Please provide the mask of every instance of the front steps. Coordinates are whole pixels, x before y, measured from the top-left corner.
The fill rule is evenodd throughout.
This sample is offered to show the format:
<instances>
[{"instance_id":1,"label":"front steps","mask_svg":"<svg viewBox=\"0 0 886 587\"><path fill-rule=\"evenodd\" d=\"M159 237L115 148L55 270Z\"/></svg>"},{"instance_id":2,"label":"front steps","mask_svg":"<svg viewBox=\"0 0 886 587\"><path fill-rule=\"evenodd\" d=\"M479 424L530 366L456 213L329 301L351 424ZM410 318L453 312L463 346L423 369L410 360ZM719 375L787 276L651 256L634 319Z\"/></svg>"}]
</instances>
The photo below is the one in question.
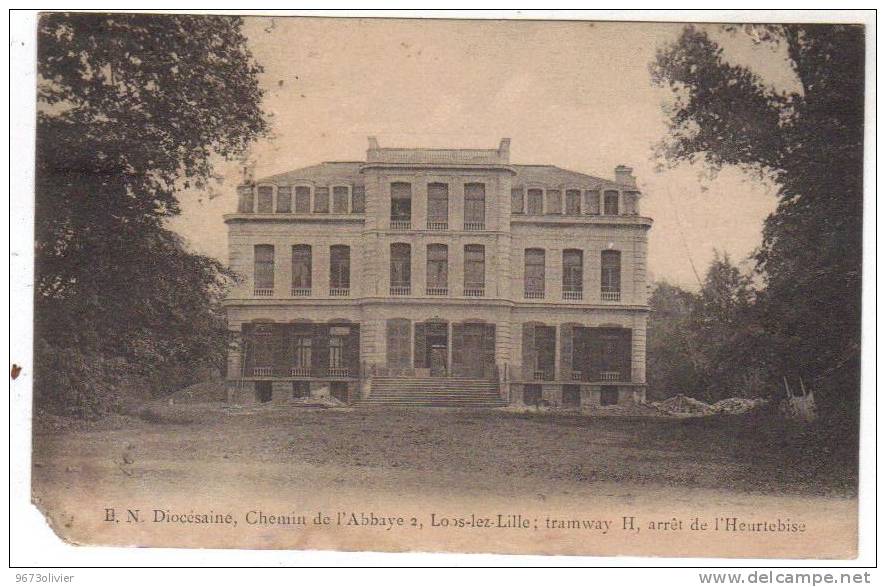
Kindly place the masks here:
<instances>
[{"instance_id":1,"label":"front steps","mask_svg":"<svg viewBox=\"0 0 886 587\"><path fill-rule=\"evenodd\" d=\"M484 408L504 407L507 403L500 398L497 383L488 380L464 378L373 377L370 397L360 401L357 405L370 406Z\"/></svg>"}]
</instances>

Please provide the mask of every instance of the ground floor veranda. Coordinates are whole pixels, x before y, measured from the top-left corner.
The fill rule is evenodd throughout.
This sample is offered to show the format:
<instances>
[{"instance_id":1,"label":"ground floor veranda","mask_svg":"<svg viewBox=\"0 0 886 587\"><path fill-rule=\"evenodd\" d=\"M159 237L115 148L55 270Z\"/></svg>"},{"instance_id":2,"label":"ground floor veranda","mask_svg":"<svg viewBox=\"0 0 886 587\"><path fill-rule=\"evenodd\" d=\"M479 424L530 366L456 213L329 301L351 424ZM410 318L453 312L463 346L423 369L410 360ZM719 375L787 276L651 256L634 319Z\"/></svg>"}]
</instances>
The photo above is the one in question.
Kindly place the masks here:
<instances>
[{"instance_id":1,"label":"ground floor veranda","mask_svg":"<svg viewBox=\"0 0 886 587\"><path fill-rule=\"evenodd\" d=\"M646 309L634 307L606 308L541 305L528 307L467 305L451 306L400 303L367 305L304 305L228 306L229 324L236 341L228 360L228 385L232 401L280 401L311 395L331 395L350 403L371 395L372 381L378 378L427 378L480 379L497 382L501 398L511 403L577 406L635 402L645 398L645 361Z\"/></svg>"}]
</instances>

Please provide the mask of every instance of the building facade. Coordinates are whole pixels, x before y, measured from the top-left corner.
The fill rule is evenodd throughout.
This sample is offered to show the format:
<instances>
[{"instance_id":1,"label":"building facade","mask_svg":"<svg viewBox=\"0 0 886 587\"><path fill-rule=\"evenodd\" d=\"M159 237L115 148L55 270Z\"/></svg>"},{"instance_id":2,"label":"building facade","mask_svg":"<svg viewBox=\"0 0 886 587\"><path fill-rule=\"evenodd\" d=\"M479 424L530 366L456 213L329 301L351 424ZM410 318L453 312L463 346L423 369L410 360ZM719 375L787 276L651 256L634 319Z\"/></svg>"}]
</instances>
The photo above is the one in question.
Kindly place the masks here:
<instances>
[{"instance_id":1,"label":"building facade","mask_svg":"<svg viewBox=\"0 0 886 587\"><path fill-rule=\"evenodd\" d=\"M502 400L513 403L577 406L635 402L645 398L645 348L647 313L647 233L653 221L639 214L640 194L630 168L618 166L612 181L547 165L512 165L507 138L495 149L421 149L383 148L371 137L365 162L328 162L255 181L238 188L238 212L227 215L230 265L243 278L226 300L229 327L238 341L228 358L228 396L235 402L272 401L327 393L350 403L371 397L374 379L445 378L494 382Z\"/></svg>"}]
</instances>

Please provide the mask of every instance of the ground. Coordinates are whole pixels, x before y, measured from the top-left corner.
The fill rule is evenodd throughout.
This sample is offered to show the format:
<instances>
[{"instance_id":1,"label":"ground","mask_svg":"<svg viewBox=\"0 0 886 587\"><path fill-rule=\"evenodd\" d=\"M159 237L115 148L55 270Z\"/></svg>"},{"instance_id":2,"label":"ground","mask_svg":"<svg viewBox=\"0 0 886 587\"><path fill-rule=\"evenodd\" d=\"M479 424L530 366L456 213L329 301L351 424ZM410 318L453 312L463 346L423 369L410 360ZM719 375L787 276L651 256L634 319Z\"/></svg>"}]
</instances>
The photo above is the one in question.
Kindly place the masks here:
<instances>
[{"instance_id":1,"label":"ground","mask_svg":"<svg viewBox=\"0 0 886 587\"><path fill-rule=\"evenodd\" d=\"M854 465L807 450L796 430L765 431L763 416L725 416L685 419L596 415L431 409L330 409L265 406L231 408L215 405L157 406L141 412L141 418L124 418L74 429L35 433L33 481L35 500L46 510L71 512L73 495L81 503L94 499L96 511L110 504L157 503L157 496L215 496L235 502L249 496L255 504L270 496L292 503L346 496L361 503L419 503L432 497L452 506L465 498L519 504L527 498L543 504L591 503L611 509L641 503L717 504L760 509L766 503L824 511L834 505L842 516L853 508L855 487Z\"/></svg>"}]
</instances>

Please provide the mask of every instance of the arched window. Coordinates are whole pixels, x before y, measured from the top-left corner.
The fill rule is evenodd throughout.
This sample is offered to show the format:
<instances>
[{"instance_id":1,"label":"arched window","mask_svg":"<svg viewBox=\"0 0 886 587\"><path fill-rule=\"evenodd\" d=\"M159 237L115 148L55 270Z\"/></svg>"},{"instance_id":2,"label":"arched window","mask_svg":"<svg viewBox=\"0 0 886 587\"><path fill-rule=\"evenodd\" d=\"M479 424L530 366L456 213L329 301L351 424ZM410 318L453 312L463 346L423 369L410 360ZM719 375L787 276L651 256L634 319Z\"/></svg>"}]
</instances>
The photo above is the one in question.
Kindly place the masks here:
<instances>
[{"instance_id":1,"label":"arched window","mask_svg":"<svg viewBox=\"0 0 886 587\"><path fill-rule=\"evenodd\" d=\"M329 201L329 187L317 187L314 191L314 213L329 213L330 208Z\"/></svg>"},{"instance_id":2,"label":"arched window","mask_svg":"<svg viewBox=\"0 0 886 587\"><path fill-rule=\"evenodd\" d=\"M565 249L563 253L563 299L569 299L578 300L582 299L583 277L583 254L581 250L573 249Z\"/></svg>"},{"instance_id":3,"label":"arched window","mask_svg":"<svg viewBox=\"0 0 886 587\"><path fill-rule=\"evenodd\" d=\"M393 243L390 247L390 291L391 295L409 295L411 284L411 248L409 244L403 243Z\"/></svg>"},{"instance_id":4,"label":"arched window","mask_svg":"<svg viewBox=\"0 0 886 587\"><path fill-rule=\"evenodd\" d=\"M620 301L621 256L621 252L614 250L606 250L601 253L601 297L603 301Z\"/></svg>"},{"instance_id":5,"label":"arched window","mask_svg":"<svg viewBox=\"0 0 886 587\"><path fill-rule=\"evenodd\" d=\"M442 183L429 183L427 189L427 228L431 230L444 230L448 229L448 220L449 210L448 206L449 196L449 188L448 184Z\"/></svg>"},{"instance_id":6,"label":"arched window","mask_svg":"<svg viewBox=\"0 0 886 587\"><path fill-rule=\"evenodd\" d=\"M348 296L350 292L350 247L343 245L332 245L330 248L330 296Z\"/></svg>"},{"instance_id":7,"label":"arched window","mask_svg":"<svg viewBox=\"0 0 886 587\"><path fill-rule=\"evenodd\" d=\"M545 253L544 249L533 249L526 249L524 253L524 297L531 299L539 299L544 298L545 284Z\"/></svg>"},{"instance_id":8,"label":"arched window","mask_svg":"<svg viewBox=\"0 0 886 587\"><path fill-rule=\"evenodd\" d=\"M444 244L429 244L427 247L427 274L426 295L448 295L448 247Z\"/></svg>"}]
</instances>

